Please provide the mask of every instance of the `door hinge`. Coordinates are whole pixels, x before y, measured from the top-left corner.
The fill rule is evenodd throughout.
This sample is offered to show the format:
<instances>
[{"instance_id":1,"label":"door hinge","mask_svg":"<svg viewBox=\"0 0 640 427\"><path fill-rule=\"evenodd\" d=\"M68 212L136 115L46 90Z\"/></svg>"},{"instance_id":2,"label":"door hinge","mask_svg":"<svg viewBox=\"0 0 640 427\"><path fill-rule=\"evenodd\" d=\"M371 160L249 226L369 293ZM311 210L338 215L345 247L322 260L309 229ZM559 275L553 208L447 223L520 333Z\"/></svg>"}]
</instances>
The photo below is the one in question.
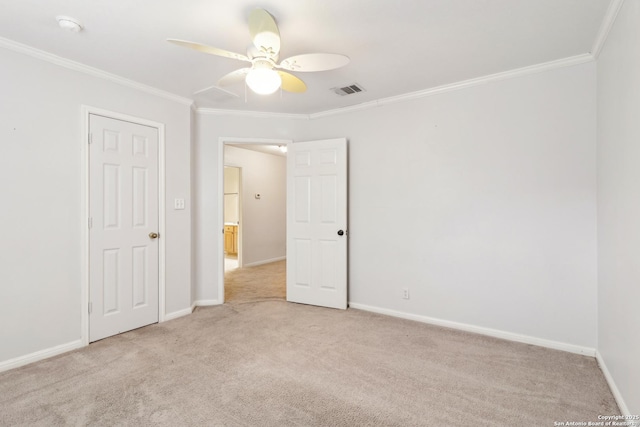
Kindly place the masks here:
<instances>
[{"instance_id":1,"label":"door hinge","mask_svg":"<svg viewBox=\"0 0 640 427\"><path fill-rule=\"evenodd\" d=\"M91 229L92 227L92 217L89 217L88 220L88 228Z\"/></svg>"},{"instance_id":2,"label":"door hinge","mask_svg":"<svg viewBox=\"0 0 640 427\"><path fill-rule=\"evenodd\" d=\"M88 313L91 314L92 312L92 302L89 302L88 307Z\"/></svg>"},{"instance_id":3,"label":"door hinge","mask_svg":"<svg viewBox=\"0 0 640 427\"><path fill-rule=\"evenodd\" d=\"M92 142L92 133L89 133L88 136L88 144L91 144Z\"/></svg>"}]
</instances>

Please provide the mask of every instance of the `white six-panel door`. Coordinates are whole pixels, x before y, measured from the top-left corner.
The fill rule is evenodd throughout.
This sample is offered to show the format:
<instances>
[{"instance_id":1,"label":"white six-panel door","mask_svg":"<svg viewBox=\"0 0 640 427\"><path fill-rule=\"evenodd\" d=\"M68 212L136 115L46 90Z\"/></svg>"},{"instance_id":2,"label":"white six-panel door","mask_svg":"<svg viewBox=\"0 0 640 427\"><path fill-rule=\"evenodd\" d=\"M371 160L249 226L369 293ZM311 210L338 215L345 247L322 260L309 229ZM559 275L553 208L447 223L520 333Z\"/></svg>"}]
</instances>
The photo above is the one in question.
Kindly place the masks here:
<instances>
[{"instance_id":1,"label":"white six-panel door","mask_svg":"<svg viewBox=\"0 0 640 427\"><path fill-rule=\"evenodd\" d=\"M346 138L304 142L289 144L287 158L287 301L343 309L347 308L347 159Z\"/></svg>"},{"instance_id":2,"label":"white six-panel door","mask_svg":"<svg viewBox=\"0 0 640 427\"><path fill-rule=\"evenodd\" d=\"M90 293L89 338L90 342L153 323L158 322L158 239L162 236L154 236L158 231L158 132L156 128L91 114L89 118L90 137L89 154L89 267Z\"/></svg>"}]
</instances>

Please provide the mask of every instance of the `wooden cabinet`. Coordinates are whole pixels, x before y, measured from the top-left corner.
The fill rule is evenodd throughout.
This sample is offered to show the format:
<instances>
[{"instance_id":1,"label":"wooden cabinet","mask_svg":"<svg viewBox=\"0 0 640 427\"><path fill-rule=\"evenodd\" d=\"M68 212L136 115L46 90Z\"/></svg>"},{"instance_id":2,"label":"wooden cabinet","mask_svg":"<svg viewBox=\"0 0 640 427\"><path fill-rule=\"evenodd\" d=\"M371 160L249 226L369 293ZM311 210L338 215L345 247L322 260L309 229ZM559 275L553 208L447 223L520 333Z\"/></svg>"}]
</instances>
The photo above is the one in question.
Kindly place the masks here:
<instances>
[{"instance_id":1,"label":"wooden cabinet","mask_svg":"<svg viewBox=\"0 0 640 427\"><path fill-rule=\"evenodd\" d=\"M238 249L238 243L237 245L238 237L238 225L225 225L224 228L225 232L224 233L224 250L226 254L237 254Z\"/></svg>"}]
</instances>

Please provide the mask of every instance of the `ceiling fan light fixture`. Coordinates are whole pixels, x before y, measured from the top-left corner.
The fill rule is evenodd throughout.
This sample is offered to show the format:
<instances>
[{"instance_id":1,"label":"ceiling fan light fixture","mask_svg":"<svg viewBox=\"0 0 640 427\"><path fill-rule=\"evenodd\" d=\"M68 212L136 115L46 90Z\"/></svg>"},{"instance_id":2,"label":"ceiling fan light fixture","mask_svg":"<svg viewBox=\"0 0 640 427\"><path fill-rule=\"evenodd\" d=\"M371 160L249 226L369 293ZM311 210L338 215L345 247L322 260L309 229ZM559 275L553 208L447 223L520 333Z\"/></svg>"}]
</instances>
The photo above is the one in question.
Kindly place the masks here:
<instances>
[{"instance_id":1,"label":"ceiling fan light fixture","mask_svg":"<svg viewBox=\"0 0 640 427\"><path fill-rule=\"evenodd\" d=\"M241 82L245 83L245 99L248 88L257 94L268 95L275 93L278 89L292 93L302 93L306 91L307 87L303 80L287 71L313 72L333 70L345 66L349 63L349 58L345 55L326 53L298 54L280 61L280 54L281 42L279 29L274 17L264 9L257 8L252 10L248 17L249 31L252 41L252 45L245 55L206 45L199 43L176 39L166 39L171 43L196 50L201 52L251 63L251 67L245 67L226 74L218 80L218 86L225 86Z\"/></svg>"},{"instance_id":2,"label":"ceiling fan light fixture","mask_svg":"<svg viewBox=\"0 0 640 427\"><path fill-rule=\"evenodd\" d=\"M280 88L282 81L280 76L267 61L263 62L256 62L253 67L248 73L246 77L246 83L253 92L262 95L267 95L272 94Z\"/></svg>"}]
</instances>

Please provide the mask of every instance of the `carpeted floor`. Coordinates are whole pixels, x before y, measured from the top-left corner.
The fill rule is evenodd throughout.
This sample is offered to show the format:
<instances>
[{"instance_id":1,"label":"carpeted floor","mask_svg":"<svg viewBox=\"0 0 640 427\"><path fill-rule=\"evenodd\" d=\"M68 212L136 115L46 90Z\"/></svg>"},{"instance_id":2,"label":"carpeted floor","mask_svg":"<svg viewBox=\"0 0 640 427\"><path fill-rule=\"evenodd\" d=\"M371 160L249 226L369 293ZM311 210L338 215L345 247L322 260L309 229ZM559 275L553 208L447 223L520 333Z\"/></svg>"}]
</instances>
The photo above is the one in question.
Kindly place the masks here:
<instances>
[{"instance_id":1,"label":"carpeted floor","mask_svg":"<svg viewBox=\"0 0 640 427\"><path fill-rule=\"evenodd\" d=\"M235 269L225 272L225 302L230 304L278 299L276 300L286 300L286 260L276 262L253 267L249 267L240 269Z\"/></svg>"},{"instance_id":2,"label":"carpeted floor","mask_svg":"<svg viewBox=\"0 0 640 427\"><path fill-rule=\"evenodd\" d=\"M237 271L238 287L231 276L226 281L229 303L222 306L199 308L192 315L102 340L85 348L0 374L0 426L109 425L234 426L554 426L554 422L597 421L597 415L620 413L595 359L350 309L342 311L288 303L280 295L269 295L261 286L271 280L258 279L263 270L272 278L282 274L284 263Z\"/></svg>"}]
</instances>

